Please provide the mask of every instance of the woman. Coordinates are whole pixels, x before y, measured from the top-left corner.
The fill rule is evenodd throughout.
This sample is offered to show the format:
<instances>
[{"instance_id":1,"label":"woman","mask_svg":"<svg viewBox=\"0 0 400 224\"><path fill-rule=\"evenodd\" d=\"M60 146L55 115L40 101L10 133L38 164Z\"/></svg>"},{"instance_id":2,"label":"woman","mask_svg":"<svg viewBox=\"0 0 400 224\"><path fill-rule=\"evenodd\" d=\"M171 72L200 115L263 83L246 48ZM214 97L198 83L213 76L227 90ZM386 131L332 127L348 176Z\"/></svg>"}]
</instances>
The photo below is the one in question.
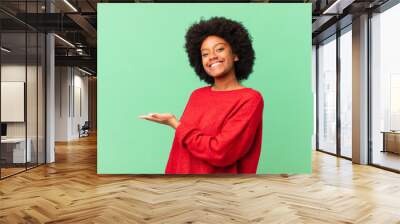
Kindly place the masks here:
<instances>
[{"instance_id":1,"label":"woman","mask_svg":"<svg viewBox=\"0 0 400 224\"><path fill-rule=\"evenodd\" d=\"M185 48L191 65L199 77L210 85L197 89L192 93L179 122L174 115L153 113L139 118L171 126L176 131L166 170L166 174L197 174L220 173L256 173L261 148L262 128L263 98L259 92L241 85L240 81L247 79L252 70L255 58L250 36L247 31L240 23L221 17L215 17L208 20L203 20L191 26L187 32Z\"/></svg>"}]
</instances>

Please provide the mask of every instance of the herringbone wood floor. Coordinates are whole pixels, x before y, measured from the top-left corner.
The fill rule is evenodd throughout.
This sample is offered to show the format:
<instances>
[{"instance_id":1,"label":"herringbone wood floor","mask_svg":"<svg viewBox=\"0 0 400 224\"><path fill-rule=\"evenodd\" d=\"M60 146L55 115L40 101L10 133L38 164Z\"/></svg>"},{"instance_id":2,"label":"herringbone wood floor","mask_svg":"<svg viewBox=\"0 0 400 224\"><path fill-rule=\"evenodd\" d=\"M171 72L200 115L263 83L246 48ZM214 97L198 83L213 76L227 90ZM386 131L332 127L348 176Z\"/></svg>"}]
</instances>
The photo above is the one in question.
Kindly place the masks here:
<instances>
[{"instance_id":1,"label":"herringbone wood floor","mask_svg":"<svg viewBox=\"0 0 400 224\"><path fill-rule=\"evenodd\" d=\"M400 175L368 166L351 165L351 162L318 152L313 153L313 175L281 176L277 175L241 176L188 176L184 177L162 176L136 176L132 175L106 176L96 176L96 140L94 136L73 142L56 145L56 163L40 167L4 180L0 181L0 223L180 223L374 223L400 223Z\"/></svg>"}]
</instances>

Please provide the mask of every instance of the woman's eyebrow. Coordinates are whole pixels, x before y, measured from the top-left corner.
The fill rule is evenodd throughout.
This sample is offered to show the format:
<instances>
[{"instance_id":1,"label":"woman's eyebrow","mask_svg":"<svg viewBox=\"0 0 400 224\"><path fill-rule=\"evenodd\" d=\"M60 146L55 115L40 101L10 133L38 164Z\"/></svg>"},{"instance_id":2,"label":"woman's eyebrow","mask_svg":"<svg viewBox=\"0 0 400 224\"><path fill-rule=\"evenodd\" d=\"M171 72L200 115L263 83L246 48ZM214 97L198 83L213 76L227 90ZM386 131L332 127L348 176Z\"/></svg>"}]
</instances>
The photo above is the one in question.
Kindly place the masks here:
<instances>
[{"instance_id":1,"label":"woman's eyebrow","mask_svg":"<svg viewBox=\"0 0 400 224\"><path fill-rule=\"evenodd\" d=\"M221 45L226 45L226 43L220 42L219 42L215 44L211 47L213 48L218 45L223 44ZM204 50L208 50L208 48L203 48L199 50L203 51Z\"/></svg>"},{"instance_id":2,"label":"woman's eyebrow","mask_svg":"<svg viewBox=\"0 0 400 224\"><path fill-rule=\"evenodd\" d=\"M225 45L225 43L221 42L217 43L216 43L213 47L217 46L221 44L221 45Z\"/></svg>"}]
</instances>

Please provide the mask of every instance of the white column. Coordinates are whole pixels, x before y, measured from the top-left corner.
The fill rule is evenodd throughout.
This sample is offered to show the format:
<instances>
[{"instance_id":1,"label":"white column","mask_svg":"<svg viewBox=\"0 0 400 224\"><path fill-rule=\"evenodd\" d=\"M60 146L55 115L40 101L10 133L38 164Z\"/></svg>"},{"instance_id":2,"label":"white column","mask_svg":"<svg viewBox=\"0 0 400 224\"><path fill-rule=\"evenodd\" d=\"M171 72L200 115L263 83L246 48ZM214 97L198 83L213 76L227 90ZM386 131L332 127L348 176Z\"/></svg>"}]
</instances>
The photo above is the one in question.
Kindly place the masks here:
<instances>
[{"instance_id":1,"label":"white column","mask_svg":"<svg viewBox=\"0 0 400 224\"><path fill-rule=\"evenodd\" d=\"M46 97L46 163L50 163L55 162L55 147L54 143L55 125L55 47L54 34L50 33L46 35ZM54 7L51 1L46 1L47 12L54 12Z\"/></svg>"},{"instance_id":2,"label":"white column","mask_svg":"<svg viewBox=\"0 0 400 224\"><path fill-rule=\"evenodd\" d=\"M55 161L55 148L54 144L55 124L55 52L54 35L50 33L46 36L47 53L46 51L47 68L46 85L47 85L46 100L47 105L46 112L47 117L46 118L46 142L47 146L46 151L46 163L51 163Z\"/></svg>"},{"instance_id":3,"label":"white column","mask_svg":"<svg viewBox=\"0 0 400 224\"><path fill-rule=\"evenodd\" d=\"M366 14L354 19L353 18L352 31L352 53L353 51L352 60L352 75L353 73L352 82L352 93L353 97L352 104L352 162L359 164L368 164L368 81L368 31L368 17Z\"/></svg>"}]
</instances>

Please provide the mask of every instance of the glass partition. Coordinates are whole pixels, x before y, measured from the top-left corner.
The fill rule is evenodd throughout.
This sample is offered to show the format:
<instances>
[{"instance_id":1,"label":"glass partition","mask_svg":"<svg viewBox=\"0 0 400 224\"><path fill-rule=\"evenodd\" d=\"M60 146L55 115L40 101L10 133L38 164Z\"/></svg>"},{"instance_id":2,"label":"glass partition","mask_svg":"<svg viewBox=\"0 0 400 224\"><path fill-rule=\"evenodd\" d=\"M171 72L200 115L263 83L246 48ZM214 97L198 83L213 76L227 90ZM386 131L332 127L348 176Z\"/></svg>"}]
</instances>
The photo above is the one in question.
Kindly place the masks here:
<instances>
[{"instance_id":1,"label":"glass partition","mask_svg":"<svg viewBox=\"0 0 400 224\"><path fill-rule=\"evenodd\" d=\"M27 57L26 38L26 32L4 33L1 34L1 82L1 104L0 108L1 112L1 117L2 133L0 151L1 149L1 174L3 178L25 170L26 168L26 162L30 162L31 156L30 147L27 151L26 136L26 80L27 69L26 62Z\"/></svg>"},{"instance_id":2,"label":"glass partition","mask_svg":"<svg viewBox=\"0 0 400 224\"><path fill-rule=\"evenodd\" d=\"M0 7L15 10L15 12L10 14L0 13L0 45L1 49L0 64L0 79L1 83L0 88L1 92L0 103L1 134L0 155L0 177L1 179L37 166L37 165L45 163L45 69L45 61L46 57L45 46L46 42L45 35L35 28L15 18L24 15L24 13L44 13L44 1L0 1Z\"/></svg>"}]
</instances>

